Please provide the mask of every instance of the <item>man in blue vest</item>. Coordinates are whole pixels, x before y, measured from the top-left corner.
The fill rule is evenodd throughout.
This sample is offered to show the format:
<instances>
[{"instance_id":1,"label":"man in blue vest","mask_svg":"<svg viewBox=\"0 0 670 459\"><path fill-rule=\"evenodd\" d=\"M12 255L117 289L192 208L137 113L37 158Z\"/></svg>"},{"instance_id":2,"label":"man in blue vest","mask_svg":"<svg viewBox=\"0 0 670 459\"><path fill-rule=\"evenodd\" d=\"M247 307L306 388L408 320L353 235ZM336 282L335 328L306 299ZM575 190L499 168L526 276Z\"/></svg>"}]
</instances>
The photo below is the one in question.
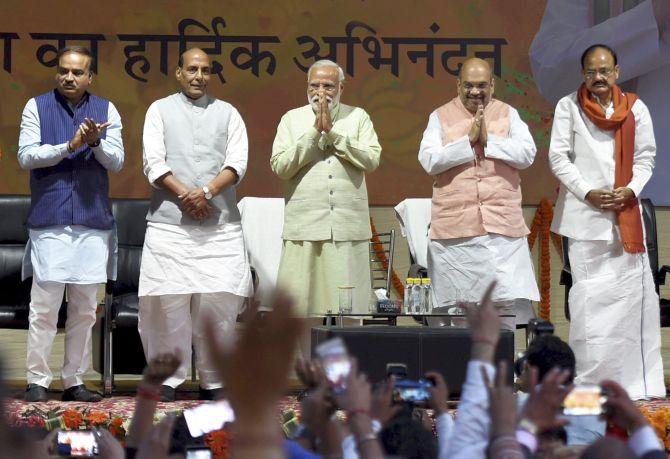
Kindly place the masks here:
<instances>
[{"instance_id":1,"label":"man in blue vest","mask_svg":"<svg viewBox=\"0 0 670 459\"><path fill-rule=\"evenodd\" d=\"M95 322L98 285L115 276L115 228L108 195L109 187L107 171L119 171L123 165L124 155L121 132L122 128L120 116L113 104L107 100L90 94L87 90L92 81L91 54L85 47L72 46L59 50L55 89L29 100L23 111L20 132L18 158L21 167L30 170L31 206L27 222L30 239L24 258L24 278L33 277L31 295L27 352L27 386L25 397L26 401L43 401L47 399L47 390L52 380L48 359L57 329L58 312L67 286L68 297L64 363L61 373L64 400L95 402L101 400L100 395L85 388L82 377L89 367L92 326Z\"/></svg>"}]
</instances>

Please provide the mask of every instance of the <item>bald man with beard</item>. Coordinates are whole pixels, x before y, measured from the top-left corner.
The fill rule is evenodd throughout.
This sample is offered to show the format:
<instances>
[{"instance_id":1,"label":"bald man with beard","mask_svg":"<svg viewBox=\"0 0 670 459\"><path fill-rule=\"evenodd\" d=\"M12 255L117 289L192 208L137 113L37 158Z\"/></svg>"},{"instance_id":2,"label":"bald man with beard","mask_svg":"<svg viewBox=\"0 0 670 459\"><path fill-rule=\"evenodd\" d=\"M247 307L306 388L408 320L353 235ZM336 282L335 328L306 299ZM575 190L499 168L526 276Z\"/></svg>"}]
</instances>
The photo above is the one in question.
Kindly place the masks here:
<instances>
[{"instance_id":1,"label":"bald man with beard","mask_svg":"<svg viewBox=\"0 0 670 459\"><path fill-rule=\"evenodd\" d=\"M537 150L528 128L514 108L493 98L494 81L489 63L477 57L464 61L457 82L457 97L432 112L420 146L419 160L424 169L434 179L428 254L428 271L433 287L434 312L453 312L457 302L478 302L492 280L498 280L492 298L501 315L516 316L503 318L503 328L515 330L515 323L526 323L534 314L531 301L540 300L526 237L529 232L522 215L522 200L519 171L531 166Z\"/></svg>"}]
</instances>

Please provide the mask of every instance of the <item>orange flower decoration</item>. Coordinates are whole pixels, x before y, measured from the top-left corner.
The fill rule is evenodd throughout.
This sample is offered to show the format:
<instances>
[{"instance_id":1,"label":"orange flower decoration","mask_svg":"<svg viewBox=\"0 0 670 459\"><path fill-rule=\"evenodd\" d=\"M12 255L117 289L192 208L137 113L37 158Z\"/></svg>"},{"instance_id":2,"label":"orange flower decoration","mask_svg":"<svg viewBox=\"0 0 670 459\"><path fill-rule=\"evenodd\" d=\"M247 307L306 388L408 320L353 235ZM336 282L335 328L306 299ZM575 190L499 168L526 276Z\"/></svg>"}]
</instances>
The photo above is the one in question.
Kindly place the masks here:
<instances>
[{"instance_id":1,"label":"orange flower decoration","mask_svg":"<svg viewBox=\"0 0 670 459\"><path fill-rule=\"evenodd\" d=\"M230 446L232 436L228 430L221 429L209 433L205 435L205 442L210 448L215 459L227 459L231 457Z\"/></svg>"},{"instance_id":2,"label":"orange flower decoration","mask_svg":"<svg viewBox=\"0 0 670 459\"><path fill-rule=\"evenodd\" d=\"M112 419L108 427L108 429L113 436L117 438L121 438L125 433L125 429L122 427L123 423L123 419L119 417L115 417L117 418Z\"/></svg>"},{"instance_id":3,"label":"orange flower decoration","mask_svg":"<svg viewBox=\"0 0 670 459\"><path fill-rule=\"evenodd\" d=\"M81 424L83 423L84 419L82 414L76 410L72 409L67 409L62 413L63 419L65 424L68 429L78 429Z\"/></svg>"},{"instance_id":4,"label":"orange flower decoration","mask_svg":"<svg viewBox=\"0 0 670 459\"><path fill-rule=\"evenodd\" d=\"M86 418L89 423L94 426L99 426L105 424L109 420L109 416L107 413L100 411L92 411L87 414Z\"/></svg>"},{"instance_id":5,"label":"orange flower decoration","mask_svg":"<svg viewBox=\"0 0 670 459\"><path fill-rule=\"evenodd\" d=\"M548 199L543 198L539 205L530 228L530 233L527 239L531 251L539 235L540 239L540 299L539 316L544 319L550 320L551 308L550 294L551 284L550 245L552 241L559 254L562 254L562 242L561 238L550 230L553 217L553 206Z\"/></svg>"}]
</instances>

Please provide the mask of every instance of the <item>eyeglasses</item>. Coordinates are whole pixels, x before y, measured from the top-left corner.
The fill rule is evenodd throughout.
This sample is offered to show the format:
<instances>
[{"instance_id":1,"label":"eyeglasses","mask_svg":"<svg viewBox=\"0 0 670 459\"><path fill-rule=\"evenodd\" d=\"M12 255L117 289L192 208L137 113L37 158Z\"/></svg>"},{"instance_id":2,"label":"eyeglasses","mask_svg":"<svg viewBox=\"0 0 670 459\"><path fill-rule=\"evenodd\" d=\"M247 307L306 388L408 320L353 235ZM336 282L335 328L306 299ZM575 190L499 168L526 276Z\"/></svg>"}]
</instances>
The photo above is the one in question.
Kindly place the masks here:
<instances>
[{"instance_id":1,"label":"eyeglasses","mask_svg":"<svg viewBox=\"0 0 670 459\"><path fill-rule=\"evenodd\" d=\"M474 85L476 84L469 83L467 82L462 84L463 89L468 92L476 88L480 91L485 91L489 89L491 85L490 83L486 82L481 83Z\"/></svg>"},{"instance_id":2,"label":"eyeglasses","mask_svg":"<svg viewBox=\"0 0 670 459\"><path fill-rule=\"evenodd\" d=\"M605 77L609 77L613 74L614 70L613 68L600 68L602 69L592 70L588 70L584 72L585 77L589 79L591 79L595 77L599 74Z\"/></svg>"}]
</instances>

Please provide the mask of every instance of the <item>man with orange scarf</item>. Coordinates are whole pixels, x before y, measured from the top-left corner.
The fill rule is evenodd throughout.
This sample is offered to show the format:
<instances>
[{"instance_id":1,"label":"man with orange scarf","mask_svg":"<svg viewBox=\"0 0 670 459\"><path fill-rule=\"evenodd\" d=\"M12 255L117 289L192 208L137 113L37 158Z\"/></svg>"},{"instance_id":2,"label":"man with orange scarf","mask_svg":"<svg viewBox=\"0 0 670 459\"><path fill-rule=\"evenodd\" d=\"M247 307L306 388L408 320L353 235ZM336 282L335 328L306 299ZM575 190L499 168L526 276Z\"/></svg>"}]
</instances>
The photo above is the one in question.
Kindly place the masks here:
<instances>
[{"instance_id":1,"label":"man with orange scarf","mask_svg":"<svg viewBox=\"0 0 670 459\"><path fill-rule=\"evenodd\" d=\"M478 302L493 279L498 281L491 296L500 314L507 316L502 321L502 327L514 331L516 323L526 323L534 314L531 302L540 299L526 237L529 232L522 214L521 204L522 200L519 171L533 164L536 148L527 126L513 107L493 98L494 82L489 64L482 59L472 58L463 62L457 83L458 96L431 113L420 147L419 161L433 180L433 191L427 267L433 286L435 312L450 312L459 301Z\"/></svg>"},{"instance_id":2,"label":"man with orange scarf","mask_svg":"<svg viewBox=\"0 0 670 459\"><path fill-rule=\"evenodd\" d=\"M609 46L598 44L590 47L583 53L581 61L584 82L577 91L561 99L556 106L549 153L550 168L561 183L551 230L567 237L573 284L569 296L571 317L569 343L576 355L576 384L596 384L605 378L619 382L634 399L665 396L664 376L660 350L660 331L659 302L645 249L643 229L638 196L651 176L654 165L656 149L652 122L646 105L632 93L625 93L615 84L619 74L616 54Z\"/></svg>"}]
</instances>

